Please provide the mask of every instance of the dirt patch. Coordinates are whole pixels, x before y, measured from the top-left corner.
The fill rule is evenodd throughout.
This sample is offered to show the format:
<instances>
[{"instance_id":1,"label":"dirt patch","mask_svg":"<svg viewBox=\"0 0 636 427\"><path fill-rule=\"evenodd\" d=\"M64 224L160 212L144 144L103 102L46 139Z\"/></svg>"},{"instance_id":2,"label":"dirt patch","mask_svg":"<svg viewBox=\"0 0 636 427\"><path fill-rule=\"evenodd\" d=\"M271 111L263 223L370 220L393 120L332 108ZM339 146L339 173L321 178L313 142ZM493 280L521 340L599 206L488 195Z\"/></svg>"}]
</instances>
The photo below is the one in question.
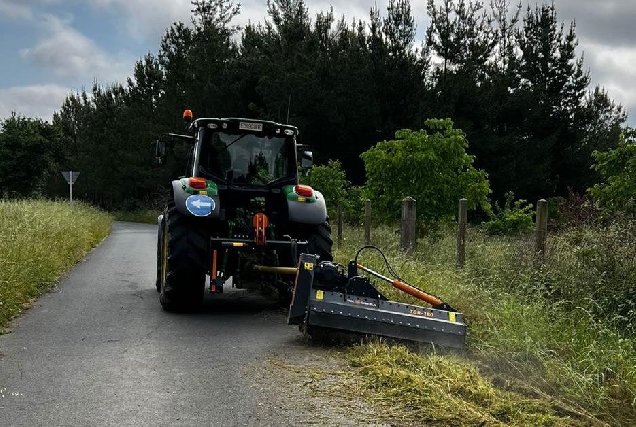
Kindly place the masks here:
<instances>
[{"instance_id":1,"label":"dirt patch","mask_svg":"<svg viewBox=\"0 0 636 427\"><path fill-rule=\"evenodd\" d=\"M395 425L382 420L381 415L375 412L373 404L353 391L356 387L353 371L347 365L343 356L338 348L321 347L299 339L283 354L273 354L265 360L248 366L250 383L257 405L256 425L274 425L301 426L309 425L330 426L363 425L380 427Z\"/></svg>"}]
</instances>

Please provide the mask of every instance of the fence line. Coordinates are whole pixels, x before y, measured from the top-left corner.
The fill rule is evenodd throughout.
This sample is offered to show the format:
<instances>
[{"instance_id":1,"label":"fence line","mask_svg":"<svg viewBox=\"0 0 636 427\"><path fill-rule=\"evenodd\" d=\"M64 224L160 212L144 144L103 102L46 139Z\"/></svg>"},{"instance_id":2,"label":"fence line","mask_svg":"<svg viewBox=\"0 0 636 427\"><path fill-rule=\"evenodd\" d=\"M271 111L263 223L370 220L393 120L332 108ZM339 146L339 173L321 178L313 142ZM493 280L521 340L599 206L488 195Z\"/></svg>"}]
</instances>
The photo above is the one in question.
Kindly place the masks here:
<instances>
[{"instance_id":1,"label":"fence line","mask_svg":"<svg viewBox=\"0 0 636 427\"><path fill-rule=\"evenodd\" d=\"M342 245L343 223L343 221L342 201L338 203L338 207L337 230L337 245L339 249Z\"/></svg>"},{"instance_id":2,"label":"fence line","mask_svg":"<svg viewBox=\"0 0 636 427\"><path fill-rule=\"evenodd\" d=\"M520 250L532 256L526 257L534 262L543 262L546 251L548 213L548 202L544 199L540 199L536 205L535 232L521 236L510 237L504 236L491 236L492 239L502 239L508 241L507 247L513 251L517 251L516 256L519 256L519 264L523 263ZM466 213L462 211L465 199L459 200L459 210L457 230L458 236L457 263L458 268L463 268L466 262L466 246L476 242L470 241L467 229ZM463 245L459 244L463 241Z\"/></svg>"},{"instance_id":3,"label":"fence line","mask_svg":"<svg viewBox=\"0 0 636 427\"><path fill-rule=\"evenodd\" d=\"M400 248L408 254L413 254L416 248L417 237L416 202L412 197L406 197L402 202L402 209L400 239ZM548 212L548 204L545 199L541 199L537 202L535 226L532 249L538 260L543 261L546 251ZM458 203L456 259L456 267L461 268L465 267L467 245L472 242L468 239L467 212L467 199L461 198ZM372 210L371 200L367 199L365 203L364 222L364 245L371 245ZM338 206L337 231L338 248L342 245L343 210L341 202ZM528 235L526 241L530 243Z\"/></svg>"},{"instance_id":4,"label":"fence line","mask_svg":"<svg viewBox=\"0 0 636 427\"><path fill-rule=\"evenodd\" d=\"M401 230L400 247L405 252L410 255L416 250L416 239L417 238L416 231L416 200L411 197L405 197L402 202Z\"/></svg>"},{"instance_id":5,"label":"fence line","mask_svg":"<svg viewBox=\"0 0 636 427\"><path fill-rule=\"evenodd\" d=\"M546 247L548 206L546 199L540 199L537 204L536 213L536 252L542 257L544 256Z\"/></svg>"},{"instance_id":6,"label":"fence line","mask_svg":"<svg viewBox=\"0 0 636 427\"><path fill-rule=\"evenodd\" d=\"M371 200L367 198L365 205L364 229L364 239L365 245L371 245Z\"/></svg>"}]
</instances>

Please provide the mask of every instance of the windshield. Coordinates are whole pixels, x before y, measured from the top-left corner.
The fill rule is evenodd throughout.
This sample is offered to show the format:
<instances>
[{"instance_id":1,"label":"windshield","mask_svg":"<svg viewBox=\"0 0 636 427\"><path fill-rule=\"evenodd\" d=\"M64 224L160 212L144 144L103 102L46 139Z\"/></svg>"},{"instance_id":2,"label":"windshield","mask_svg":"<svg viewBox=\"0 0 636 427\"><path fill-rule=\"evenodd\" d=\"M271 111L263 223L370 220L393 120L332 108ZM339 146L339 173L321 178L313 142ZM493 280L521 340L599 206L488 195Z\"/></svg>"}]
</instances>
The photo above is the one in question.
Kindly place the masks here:
<instances>
[{"instance_id":1,"label":"windshield","mask_svg":"<svg viewBox=\"0 0 636 427\"><path fill-rule=\"evenodd\" d=\"M216 132L206 129L202 129L202 142L199 157L199 169L204 174L211 175L224 180L228 183L265 184L272 182L290 175L290 160L285 137L270 137L244 133L235 133Z\"/></svg>"}]
</instances>

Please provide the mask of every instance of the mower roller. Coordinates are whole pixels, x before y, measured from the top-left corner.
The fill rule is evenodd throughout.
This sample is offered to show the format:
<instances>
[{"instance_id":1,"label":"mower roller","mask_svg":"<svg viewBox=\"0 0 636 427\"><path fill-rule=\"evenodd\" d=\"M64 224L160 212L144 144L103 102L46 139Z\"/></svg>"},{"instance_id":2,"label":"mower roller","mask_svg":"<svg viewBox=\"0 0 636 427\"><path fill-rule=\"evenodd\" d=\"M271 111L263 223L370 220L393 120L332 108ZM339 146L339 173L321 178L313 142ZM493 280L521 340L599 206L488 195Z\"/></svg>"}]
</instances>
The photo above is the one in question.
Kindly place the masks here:
<instances>
[{"instance_id":1,"label":"mower roller","mask_svg":"<svg viewBox=\"0 0 636 427\"><path fill-rule=\"evenodd\" d=\"M366 335L375 335L410 341L429 343L446 347L462 349L465 343L466 331L463 315L439 298L401 280L388 278L358 263L357 258L349 262L346 275L343 266L327 261L319 262L317 255L304 253L300 255L295 284L288 317L288 324L297 325L308 334L343 331ZM388 300L371 282L369 278L358 274L359 270L391 284L398 289L430 304L431 308ZM390 271L394 274L387 262Z\"/></svg>"}]
</instances>

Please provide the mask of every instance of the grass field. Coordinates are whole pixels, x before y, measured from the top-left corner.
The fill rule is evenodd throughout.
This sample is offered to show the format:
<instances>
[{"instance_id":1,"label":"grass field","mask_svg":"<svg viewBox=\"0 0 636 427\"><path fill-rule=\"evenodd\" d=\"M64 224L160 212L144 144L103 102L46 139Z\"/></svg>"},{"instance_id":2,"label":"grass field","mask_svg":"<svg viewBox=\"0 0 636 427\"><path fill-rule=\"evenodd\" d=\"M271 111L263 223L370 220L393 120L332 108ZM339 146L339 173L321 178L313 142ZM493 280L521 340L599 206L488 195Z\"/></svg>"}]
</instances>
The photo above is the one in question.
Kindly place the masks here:
<instances>
[{"instance_id":1,"label":"grass field","mask_svg":"<svg viewBox=\"0 0 636 427\"><path fill-rule=\"evenodd\" d=\"M112 220L111 216L81 203L75 202L71 211L67 203L35 200L25 201L0 201L0 332L7 324L8 320L20 313L34 298L54 285L57 278L83 257L109 233Z\"/></svg>"}]
</instances>

